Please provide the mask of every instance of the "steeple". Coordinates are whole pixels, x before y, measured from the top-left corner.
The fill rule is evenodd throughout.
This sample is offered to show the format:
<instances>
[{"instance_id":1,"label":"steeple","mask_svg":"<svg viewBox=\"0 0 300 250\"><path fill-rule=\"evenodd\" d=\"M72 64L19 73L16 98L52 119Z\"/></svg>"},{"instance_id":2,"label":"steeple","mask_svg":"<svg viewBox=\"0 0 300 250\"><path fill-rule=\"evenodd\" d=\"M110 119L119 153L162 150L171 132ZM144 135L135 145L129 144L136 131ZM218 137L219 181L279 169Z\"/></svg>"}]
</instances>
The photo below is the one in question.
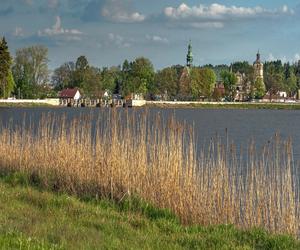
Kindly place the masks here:
<instances>
[{"instance_id":1,"label":"steeple","mask_svg":"<svg viewBox=\"0 0 300 250\"><path fill-rule=\"evenodd\" d=\"M256 61L257 63L261 62L260 57L260 51L258 50L256 57Z\"/></svg>"},{"instance_id":2,"label":"steeple","mask_svg":"<svg viewBox=\"0 0 300 250\"><path fill-rule=\"evenodd\" d=\"M191 40L190 39L188 47L187 62L187 67L191 67L193 63L193 59L192 48Z\"/></svg>"}]
</instances>

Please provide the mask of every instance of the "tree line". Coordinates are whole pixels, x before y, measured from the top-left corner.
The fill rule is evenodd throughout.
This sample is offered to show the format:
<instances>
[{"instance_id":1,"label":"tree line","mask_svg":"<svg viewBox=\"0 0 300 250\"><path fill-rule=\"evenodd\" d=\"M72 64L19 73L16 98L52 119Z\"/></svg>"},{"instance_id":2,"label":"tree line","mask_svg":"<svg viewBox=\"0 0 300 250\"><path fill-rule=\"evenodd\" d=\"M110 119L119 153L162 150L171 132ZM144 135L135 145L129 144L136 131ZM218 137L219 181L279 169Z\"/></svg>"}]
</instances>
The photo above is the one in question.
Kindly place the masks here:
<instances>
[{"instance_id":1,"label":"tree line","mask_svg":"<svg viewBox=\"0 0 300 250\"><path fill-rule=\"evenodd\" d=\"M119 94L125 98L133 93L142 94L148 99L185 100L197 100L202 99L217 100L223 97L233 100L237 90L237 72L244 74L243 84L250 85L249 99L263 97L267 90L273 96L279 91L286 91L290 97L295 95L300 85L300 61L294 64L284 63L280 61L265 62L264 67L265 82L266 90L263 84L255 79L253 66L246 62L237 62L230 65L207 65L189 68L181 65L175 65L156 71L151 61L143 56L131 61L125 60L122 65L110 67L99 68L90 64L86 56L80 56L74 61L64 63L51 73L48 67L48 50L45 46L39 45L18 49L13 59L10 54L6 40L3 37L0 41L0 98L7 98L13 96L17 98L34 98L57 97L59 91L66 88L79 88L85 97L96 98L101 98L106 91L112 94ZM222 82L225 89L223 96L215 88L217 82Z\"/></svg>"}]
</instances>

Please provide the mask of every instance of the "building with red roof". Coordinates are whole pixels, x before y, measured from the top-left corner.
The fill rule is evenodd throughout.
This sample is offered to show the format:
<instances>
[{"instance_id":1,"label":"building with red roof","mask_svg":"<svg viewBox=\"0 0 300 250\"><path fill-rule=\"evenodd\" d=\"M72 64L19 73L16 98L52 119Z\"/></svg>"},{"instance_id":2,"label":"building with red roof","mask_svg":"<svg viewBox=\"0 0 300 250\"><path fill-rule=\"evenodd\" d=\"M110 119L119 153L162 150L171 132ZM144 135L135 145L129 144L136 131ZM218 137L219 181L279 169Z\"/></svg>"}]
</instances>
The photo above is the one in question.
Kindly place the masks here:
<instances>
[{"instance_id":1,"label":"building with red roof","mask_svg":"<svg viewBox=\"0 0 300 250\"><path fill-rule=\"evenodd\" d=\"M59 95L59 98L62 99L73 100L78 101L80 99L81 95L78 89L76 88L71 89L67 88L67 89L62 90Z\"/></svg>"}]
</instances>

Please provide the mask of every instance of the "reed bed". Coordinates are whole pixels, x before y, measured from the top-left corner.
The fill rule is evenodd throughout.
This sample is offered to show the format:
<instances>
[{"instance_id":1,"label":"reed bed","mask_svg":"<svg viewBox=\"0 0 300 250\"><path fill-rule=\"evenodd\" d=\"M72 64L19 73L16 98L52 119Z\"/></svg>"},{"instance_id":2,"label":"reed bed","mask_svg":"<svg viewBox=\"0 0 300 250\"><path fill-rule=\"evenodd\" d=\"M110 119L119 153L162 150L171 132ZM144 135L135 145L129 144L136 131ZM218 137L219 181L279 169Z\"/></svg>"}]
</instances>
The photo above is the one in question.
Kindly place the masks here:
<instances>
[{"instance_id":1,"label":"reed bed","mask_svg":"<svg viewBox=\"0 0 300 250\"><path fill-rule=\"evenodd\" d=\"M222 144L219 140L212 141L204 151L197 148L194 128L178 122L173 116L165 119L159 114L155 115L144 112L120 112L110 111L102 114L96 122L92 115L70 120L65 117L44 116L37 126L25 124L15 127L12 123L0 129L0 170L2 174L17 172L25 173L45 187L57 191L82 196L105 197L119 202L134 195L161 208L167 208L174 212L184 224L214 225L219 224L233 224L243 229L262 227L273 233L286 233L299 237L300 229L299 182L298 171L293 162L291 141L281 142L278 135L260 151L256 150L253 142L247 149L247 158L241 159L234 145L229 143Z\"/></svg>"}]
</instances>

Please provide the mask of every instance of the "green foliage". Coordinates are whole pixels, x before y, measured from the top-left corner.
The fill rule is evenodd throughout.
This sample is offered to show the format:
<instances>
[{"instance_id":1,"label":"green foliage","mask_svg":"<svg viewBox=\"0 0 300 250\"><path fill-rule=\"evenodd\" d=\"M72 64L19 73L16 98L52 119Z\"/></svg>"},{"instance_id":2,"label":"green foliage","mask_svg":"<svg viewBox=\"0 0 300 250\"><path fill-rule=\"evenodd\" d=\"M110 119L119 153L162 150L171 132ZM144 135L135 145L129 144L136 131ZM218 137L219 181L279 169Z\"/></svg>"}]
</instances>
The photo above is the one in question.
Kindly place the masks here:
<instances>
[{"instance_id":1,"label":"green foliage","mask_svg":"<svg viewBox=\"0 0 300 250\"><path fill-rule=\"evenodd\" d=\"M80 56L79 58L78 56L75 66L73 87L83 87L86 83L88 77L89 71L89 64L87 58L84 56Z\"/></svg>"},{"instance_id":2,"label":"green foliage","mask_svg":"<svg viewBox=\"0 0 300 250\"><path fill-rule=\"evenodd\" d=\"M132 84L131 91L133 93L139 93L146 94L147 90L151 92L153 92L153 88L154 76L155 74L153 65L149 59L142 57L140 57L133 61L131 65L130 77L132 80L133 86Z\"/></svg>"},{"instance_id":3,"label":"green foliage","mask_svg":"<svg viewBox=\"0 0 300 250\"><path fill-rule=\"evenodd\" d=\"M155 73L153 65L149 59L142 57L140 57L129 63L127 60L124 61L120 75L119 79L121 92L124 97L132 93L141 94L152 93L156 92L153 85Z\"/></svg>"},{"instance_id":4,"label":"green foliage","mask_svg":"<svg viewBox=\"0 0 300 250\"><path fill-rule=\"evenodd\" d=\"M110 68L105 68L103 69L101 74L102 86L103 90L107 90L111 93L114 93L117 87L117 84L119 80L120 74L120 68L116 67L112 67Z\"/></svg>"},{"instance_id":5,"label":"green foliage","mask_svg":"<svg viewBox=\"0 0 300 250\"><path fill-rule=\"evenodd\" d=\"M254 95L256 99L260 99L264 96L266 92L265 85L262 79L261 78L257 78L254 84Z\"/></svg>"},{"instance_id":6,"label":"green foliage","mask_svg":"<svg viewBox=\"0 0 300 250\"><path fill-rule=\"evenodd\" d=\"M17 50L12 72L16 84L15 89L15 93L18 98L25 98L23 99L32 98L39 98L48 94L43 93L44 88L40 87L48 84L49 73L48 68L48 50L45 46L38 45Z\"/></svg>"},{"instance_id":7,"label":"green foliage","mask_svg":"<svg viewBox=\"0 0 300 250\"><path fill-rule=\"evenodd\" d=\"M176 97L179 91L178 86L178 74L176 68L172 67L168 67L161 70L156 73L154 83L154 94L159 94L163 95L166 94L172 99Z\"/></svg>"},{"instance_id":8,"label":"green foliage","mask_svg":"<svg viewBox=\"0 0 300 250\"><path fill-rule=\"evenodd\" d=\"M235 74L231 72L227 71L222 71L221 74L222 79L224 84L226 95L229 101L234 101L235 96L236 92L236 88L237 78Z\"/></svg>"},{"instance_id":9,"label":"green foliage","mask_svg":"<svg viewBox=\"0 0 300 250\"><path fill-rule=\"evenodd\" d=\"M280 61L277 61L273 63L269 63L265 64L265 82L267 90L270 94L270 97L277 94L278 92L284 90L284 84L283 86L284 79L283 68Z\"/></svg>"},{"instance_id":10,"label":"green foliage","mask_svg":"<svg viewBox=\"0 0 300 250\"><path fill-rule=\"evenodd\" d=\"M181 100L190 100L193 98L192 96L191 81L190 72L191 74L191 69L187 67L184 67L181 72L179 80L179 88L178 99Z\"/></svg>"},{"instance_id":11,"label":"green foliage","mask_svg":"<svg viewBox=\"0 0 300 250\"><path fill-rule=\"evenodd\" d=\"M201 97L202 96L207 98L211 97L213 93L216 80L216 76L213 70L208 68L193 68L191 71L190 75L191 79L191 91L193 96L197 99Z\"/></svg>"},{"instance_id":12,"label":"green foliage","mask_svg":"<svg viewBox=\"0 0 300 250\"><path fill-rule=\"evenodd\" d=\"M244 62L236 62L231 65L232 71L235 72L239 72L239 73L248 75L252 73L253 69L253 66L248 63L247 61L242 61Z\"/></svg>"},{"instance_id":13,"label":"green foliage","mask_svg":"<svg viewBox=\"0 0 300 250\"><path fill-rule=\"evenodd\" d=\"M11 71L12 60L11 58L7 43L4 37L0 40L0 98L4 97L5 98L9 97L11 92L14 85L13 76L12 78Z\"/></svg>"},{"instance_id":14,"label":"green foliage","mask_svg":"<svg viewBox=\"0 0 300 250\"><path fill-rule=\"evenodd\" d=\"M6 98L10 97L15 87L15 84L12 72L13 71L9 70L6 80L6 85L3 92L3 97Z\"/></svg>"},{"instance_id":15,"label":"green foliage","mask_svg":"<svg viewBox=\"0 0 300 250\"><path fill-rule=\"evenodd\" d=\"M61 65L61 66L54 70L54 72L52 78L52 82L55 87L56 90L58 91L62 90L66 88L73 88L74 82L75 63L73 62L68 62Z\"/></svg>"},{"instance_id":16,"label":"green foliage","mask_svg":"<svg viewBox=\"0 0 300 250\"><path fill-rule=\"evenodd\" d=\"M284 81L285 89L287 93L291 96L296 93L298 88L297 83L297 78L294 72L294 69L288 64L285 65Z\"/></svg>"}]
</instances>

